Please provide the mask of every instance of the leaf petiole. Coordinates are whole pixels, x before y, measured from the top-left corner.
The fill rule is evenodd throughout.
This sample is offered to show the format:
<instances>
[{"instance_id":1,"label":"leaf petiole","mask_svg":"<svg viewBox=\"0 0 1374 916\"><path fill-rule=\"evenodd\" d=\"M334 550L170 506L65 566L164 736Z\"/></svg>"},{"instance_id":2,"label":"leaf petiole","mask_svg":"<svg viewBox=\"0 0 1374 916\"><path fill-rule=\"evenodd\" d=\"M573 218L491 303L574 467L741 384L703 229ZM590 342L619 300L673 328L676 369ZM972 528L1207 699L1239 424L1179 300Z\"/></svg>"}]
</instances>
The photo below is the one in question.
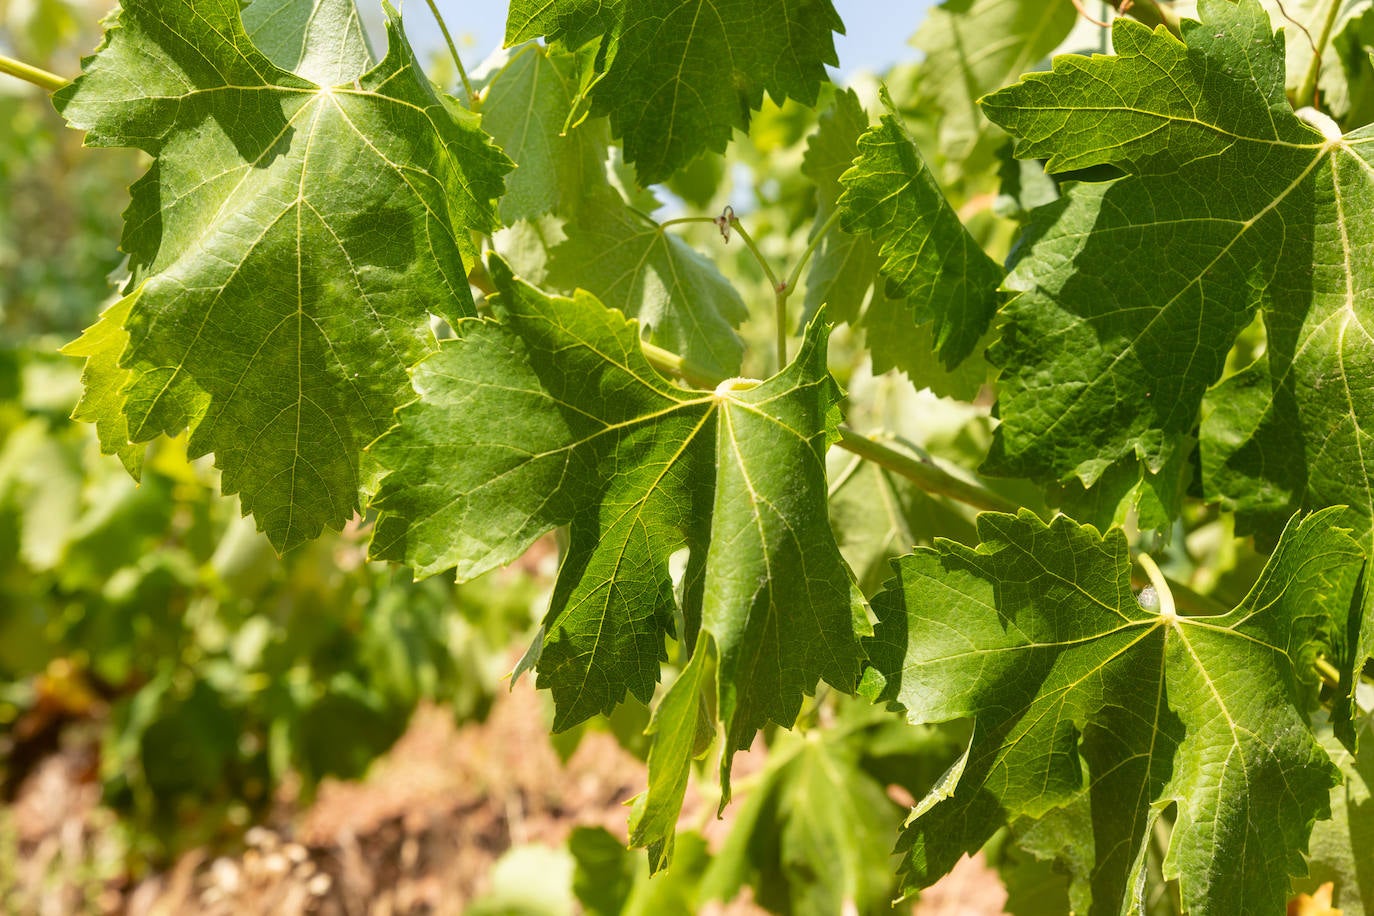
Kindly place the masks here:
<instances>
[{"instance_id":1,"label":"leaf petiole","mask_svg":"<svg viewBox=\"0 0 1374 916\"><path fill-rule=\"evenodd\" d=\"M800 280L800 276L822 240L839 221L840 212L837 208L827 219L814 234L785 282L789 292L796 287Z\"/></svg>"},{"instance_id":2,"label":"leaf petiole","mask_svg":"<svg viewBox=\"0 0 1374 916\"><path fill-rule=\"evenodd\" d=\"M1315 661L1315 667L1322 681L1328 686L1334 689L1339 689L1341 686L1341 674L1332 664L1323 657L1318 656Z\"/></svg>"},{"instance_id":3,"label":"leaf petiole","mask_svg":"<svg viewBox=\"0 0 1374 916\"><path fill-rule=\"evenodd\" d=\"M1317 92L1321 66L1321 60L1329 41L1342 4L1339 0L1328 0L1328 6L1321 30L1313 46L1313 54L1297 91L1296 98L1300 105L1317 105Z\"/></svg>"},{"instance_id":4,"label":"leaf petiole","mask_svg":"<svg viewBox=\"0 0 1374 916\"><path fill-rule=\"evenodd\" d=\"M464 88L470 108L475 111L480 108L480 101L475 93L454 41L438 8L435 0L427 0L428 5L446 42Z\"/></svg>"},{"instance_id":5,"label":"leaf petiole","mask_svg":"<svg viewBox=\"0 0 1374 916\"><path fill-rule=\"evenodd\" d=\"M1169 622L1177 620L1178 614L1170 584L1153 559L1147 553L1141 553L1137 555L1138 562L1147 574L1154 597L1158 603L1157 611L1160 617ZM1146 603L1145 592L1142 592L1141 601L1143 607Z\"/></svg>"},{"instance_id":6,"label":"leaf petiole","mask_svg":"<svg viewBox=\"0 0 1374 916\"><path fill-rule=\"evenodd\" d=\"M54 92L66 86L69 81L57 75L43 69L6 56L0 55L0 73L5 73L23 80L50 92Z\"/></svg>"}]
</instances>

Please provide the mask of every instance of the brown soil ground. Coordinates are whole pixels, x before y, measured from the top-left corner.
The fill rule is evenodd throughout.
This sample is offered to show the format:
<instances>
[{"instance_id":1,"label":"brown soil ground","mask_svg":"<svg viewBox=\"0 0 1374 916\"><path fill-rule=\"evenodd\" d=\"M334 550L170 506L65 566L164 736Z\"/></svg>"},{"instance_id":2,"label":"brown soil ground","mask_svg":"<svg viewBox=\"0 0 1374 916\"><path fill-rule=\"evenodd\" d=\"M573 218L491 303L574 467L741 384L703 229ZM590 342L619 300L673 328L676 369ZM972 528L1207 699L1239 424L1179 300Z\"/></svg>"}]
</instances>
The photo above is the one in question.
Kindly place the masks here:
<instances>
[{"instance_id":1,"label":"brown soil ground","mask_svg":"<svg viewBox=\"0 0 1374 916\"><path fill-rule=\"evenodd\" d=\"M211 858L202 853L189 853L168 871L127 887L82 878L77 863L98 862L112 822L99 806L90 749L71 748L49 757L29 776L9 814L18 862L0 864L0 911L51 914L98 912L146 916L254 914L357 916L364 914L457 914L486 887L491 864L511 846L531 842L559 845L577 825L598 825L625 839L626 801L644 787L645 766L604 733L589 732L565 766L549 744L546 704L527 679L496 702L488 721L458 726L442 708L421 708L402 739L362 782L327 782L304 812L286 805L273 828L253 827L241 856ZM914 907L917 916L995 916L1002 913L1006 895L995 874L978 859L966 860ZM689 791L683 823L708 823L708 839L718 842L729 823L700 816L701 798ZM745 898L708 912L735 916L762 912ZM734 769L741 777L759 766L758 754L739 757Z\"/></svg>"}]
</instances>

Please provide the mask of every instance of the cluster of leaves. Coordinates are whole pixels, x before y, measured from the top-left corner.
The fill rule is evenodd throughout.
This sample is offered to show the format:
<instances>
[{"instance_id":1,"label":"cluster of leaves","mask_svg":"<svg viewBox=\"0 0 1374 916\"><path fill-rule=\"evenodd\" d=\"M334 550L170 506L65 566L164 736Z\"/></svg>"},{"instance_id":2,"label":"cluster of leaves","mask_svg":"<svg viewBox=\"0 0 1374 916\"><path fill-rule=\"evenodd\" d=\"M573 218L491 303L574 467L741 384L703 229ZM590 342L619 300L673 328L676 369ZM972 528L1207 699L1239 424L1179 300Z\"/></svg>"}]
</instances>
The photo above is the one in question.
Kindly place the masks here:
<instances>
[{"instance_id":1,"label":"cluster of leaves","mask_svg":"<svg viewBox=\"0 0 1374 916\"><path fill-rule=\"evenodd\" d=\"M134 187L123 239L130 271L120 299L68 352L87 358L80 416L135 475L145 472L145 442L188 428L191 455L214 454L223 482L279 550L293 550L367 509L374 557L465 579L510 562L551 529L566 528L566 548L547 617L523 663L553 695L559 731L634 698L650 704L649 784L629 819L655 870L669 863L691 765L719 735L722 799L729 799L731 758L772 724L792 727L821 683L898 707L916 725L972 720L965 752L902 827L900 890L915 893L1007 826L1019 848L1063 867L1075 911L1116 912L1173 902L1197 913L1277 912L1319 822L1347 805L1347 837L1311 846L1342 878L1340 907L1355 914L1370 906L1354 843L1351 787L1322 738L1339 741L1348 773L1358 773L1359 678L1374 649L1374 608L1360 572L1374 542L1367 321L1370 179L1366 3L1305 2L1286 40L1260 0L1200 0L1195 20L1149 2L1095 37L1102 56L1060 55L1046 71L1022 74L1075 36L1072 4L963 0L934 11L915 39L928 56L870 104L825 83L841 21L830 2L513 2L505 52L450 98L426 78L389 7L386 54L376 63L349 0L127 0L98 52L54 102L91 145L142 148L154 163ZM707 873L715 888L753 882L761 900L784 911L885 898L867 832L830 853L844 808L878 809L855 751L827 749L824 737L775 741L774 770L748 801L735 853ZM747 302L721 269L653 219L655 181L695 204L719 204L730 171L717 160L736 130L780 134L751 165L777 170L791 152L798 175L758 184L756 214L696 222L739 235L760 262L778 325L808 260L802 338L791 361L760 356ZM983 447L983 472L1020 480L998 493L944 469L899 439L890 448L840 426L876 406L845 399L829 371L862 334L877 372L894 367L919 388L995 406L996 428L969 406L965 448ZM1152 564L1152 591L1136 596L1125 524L1213 599L1184 610ZM1018 513L966 514L917 500L897 477ZM1268 559L1227 577L1241 549L1197 545L1231 531L1252 535ZM838 443L878 465L827 478ZM842 510L857 492L883 499L887 513ZM798 814L794 797L810 790L837 807ZM783 279L767 263L780 255L798 266ZM850 343L832 341L830 318L848 325Z\"/></svg>"}]
</instances>

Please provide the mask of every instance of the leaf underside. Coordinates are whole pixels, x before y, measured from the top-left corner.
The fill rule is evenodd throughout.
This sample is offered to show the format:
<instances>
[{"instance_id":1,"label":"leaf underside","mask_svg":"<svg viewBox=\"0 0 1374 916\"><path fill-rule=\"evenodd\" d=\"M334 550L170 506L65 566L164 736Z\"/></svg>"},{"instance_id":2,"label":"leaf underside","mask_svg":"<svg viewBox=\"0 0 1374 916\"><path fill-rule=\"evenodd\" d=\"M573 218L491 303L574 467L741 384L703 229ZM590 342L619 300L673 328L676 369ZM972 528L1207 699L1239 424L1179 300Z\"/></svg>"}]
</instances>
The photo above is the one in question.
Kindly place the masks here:
<instances>
[{"instance_id":1,"label":"leaf underside","mask_svg":"<svg viewBox=\"0 0 1374 916\"><path fill-rule=\"evenodd\" d=\"M280 551L343 524L358 507L360 450L391 424L392 411L411 396L405 370L434 347L428 314L454 319L473 312L463 256L472 256L469 232L495 229L494 203L510 164L468 116L441 99L418 67L394 12L388 12L388 56L370 70L361 38L329 49L327 30L292 32L270 14L259 23L271 48L303 73L333 80L357 72L351 81L324 87L274 64L245 32L237 0L129 0L76 81L53 97L58 108L91 146L133 146L153 154L154 166L134 187L122 245L130 257L129 304L121 325L129 337L114 371L109 335L102 351L106 371L87 376L107 384L89 388L79 413L101 420L106 449L117 450L189 427L192 456L214 452L225 492L235 494ZM345 21L352 4L329 2L320 7ZM109 438L108 429L126 423L126 443Z\"/></svg>"},{"instance_id":2,"label":"leaf underside","mask_svg":"<svg viewBox=\"0 0 1374 916\"><path fill-rule=\"evenodd\" d=\"M512 277L503 261L492 259L497 320L460 320L456 336L413 372L419 399L398 412L399 426L373 446L387 472L374 504L381 510L372 547L376 557L403 561L424 575L454 568L463 580L510 561L554 526L569 525L570 537L537 652L538 685L554 693L556 731L611 709L629 692L645 703L653 697L667 636L675 635L694 655L655 716L654 731L682 736L660 770L686 766L695 733L704 668L714 666L710 694L730 750L746 747L766 721L790 725L818 679L852 691L862 656L855 632L866 629L860 598L835 544L826 511L823 448L836 429L838 390L825 369L825 325L813 321L799 355L783 372L763 382L739 382L716 393L684 390L659 377L640 351L637 325L582 291L570 299L548 296ZM688 549L680 609L669 564L674 552ZM644 844L668 839L677 814L672 815L639 832ZM663 783L651 752L651 785Z\"/></svg>"},{"instance_id":3,"label":"leaf underside","mask_svg":"<svg viewBox=\"0 0 1374 916\"><path fill-rule=\"evenodd\" d=\"M889 111L857 140L859 156L839 180L845 190L837 202L844 231L869 234L880 246L881 272L888 278L886 294L910 304L914 324L933 323L935 348L945 366L952 369L971 355L990 324L997 305L997 288L1003 277L1002 270L972 238L934 180L889 99L883 97Z\"/></svg>"},{"instance_id":4,"label":"leaf underside","mask_svg":"<svg viewBox=\"0 0 1374 916\"><path fill-rule=\"evenodd\" d=\"M832 36L844 27L830 0L659 0L592 2L585 0L514 0L507 17L507 46L542 35L573 50L599 38L592 92L593 113L609 115L614 135L623 140L626 159L635 165L641 180L647 184L664 180L704 150L723 152L734 129L747 130L750 114L761 107L765 91L778 103L788 98L814 105L828 64L838 63Z\"/></svg>"}]
</instances>

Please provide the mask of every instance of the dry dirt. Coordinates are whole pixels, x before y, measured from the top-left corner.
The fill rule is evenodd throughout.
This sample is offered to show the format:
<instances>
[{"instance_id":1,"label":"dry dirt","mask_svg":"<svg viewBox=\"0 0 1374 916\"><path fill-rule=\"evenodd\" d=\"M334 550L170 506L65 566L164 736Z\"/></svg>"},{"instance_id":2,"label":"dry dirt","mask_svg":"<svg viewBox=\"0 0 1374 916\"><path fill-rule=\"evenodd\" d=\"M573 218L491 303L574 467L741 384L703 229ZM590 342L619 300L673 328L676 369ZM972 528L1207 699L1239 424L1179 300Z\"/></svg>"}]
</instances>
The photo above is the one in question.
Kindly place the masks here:
<instances>
[{"instance_id":1,"label":"dry dirt","mask_svg":"<svg viewBox=\"0 0 1374 916\"><path fill-rule=\"evenodd\" d=\"M421 708L403 737L362 782L326 782L304 812L285 805L272 826L251 828L242 855L212 858L200 852L185 855L170 870L130 886L78 880L52 881L75 863L98 861L113 824L100 808L90 751L72 747L46 759L28 778L9 814L18 861L0 868L0 890L7 881L21 890L0 899L0 911L37 911L43 916L90 912L154 916L261 913L348 916L367 914L457 914L485 888L492 863L511 846L531 842L559 845L576 825L600 825L624 840L627 800L644 787L645 767L605 733L589 732L565 766L549 744L546 703L527 680L498 700L486 722L457 726L446 710ZM966 860L915 906L917 916L995 916L1002 913L1006 896L998 879L979 859ZM729 823L701 817L701 799L689 791L684 821L708 823L708 838L717 842ZM745 899L708 911L733 916L762 912ZM741 756L734 770L742 776L760 764L753 753Z\"/></svg>"}]
</instances>

